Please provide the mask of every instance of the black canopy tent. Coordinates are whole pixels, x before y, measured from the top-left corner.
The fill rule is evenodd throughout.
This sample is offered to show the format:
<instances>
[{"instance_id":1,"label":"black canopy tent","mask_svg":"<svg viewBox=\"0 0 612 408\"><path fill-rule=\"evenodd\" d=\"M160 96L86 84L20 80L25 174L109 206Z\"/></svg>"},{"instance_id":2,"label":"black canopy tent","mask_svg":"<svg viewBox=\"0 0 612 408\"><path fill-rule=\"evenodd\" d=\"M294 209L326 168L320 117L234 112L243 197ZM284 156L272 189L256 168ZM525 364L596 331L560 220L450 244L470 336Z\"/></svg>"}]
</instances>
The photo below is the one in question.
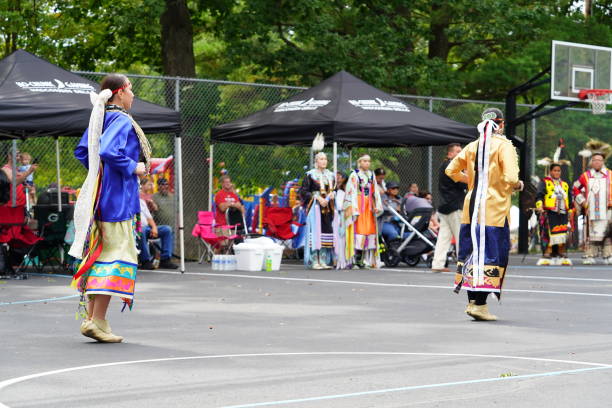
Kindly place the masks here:
<instances>
[{"instance_id":1,"label":"black canopy tent","mask_svg":"<svg viewBox=\"0 0 612 408\"><path fill-rule=\"evenodd\" d=\"M416 107L378 89L345 71L341 71L317 85L281 102L243 118L213 128L211 132L210 175L212 174L214 142L221 142L257 145L284 145L311 146L315 134L320 132L324 134L327 142L332 142L334 149L333 168L337 171L337 146L354 147L409 147L443 145L454 143L467 144L479 136L476 127L464 124ZM212 176L208 183L212 192Z\"/></svg>"},{"instance_id":2,"label":"black canopy tent","mask_svg":"<svg viewBox=\"0 0 612 408\"><path fill-rule=\"evenodd\" d=\"M243 118L213 128L211 134L213 142L223 142L262 145L310 145L316 133L323 132L328 141L337 143L349 147L357 146L366 147L410 147L448 144L453 142L468 143L477 137L477 128L438 115L409 104L370 85L345 71L341 71L317 85L282 102Z\"/></svg>"},{"instance_id":3,"label":"black canopy tent","mask_svg":"<svg viewBox=\"0 0 612 408\"><path fill-rule=\"evenodd\" d=\"M99 92L99 84L63 69L25 51L19 49L0 61L0 139L13 138L24 138L42 136L81 136L88 125L91 107L89 92ZM130 112L146 133L180 133L180 113L173 110L135 98Z\"/></svg>"},{"instance_id":4,"label":"black canopy tent","mask_svg":"<svg viewBox=\"0 0 612 408\"><path fill-rule=\"evenodd\" d=\"M58 136L81 136L88 125L91 111L90 92L99 92L99 84L63 69L23 50L18 50L0 61L0 140L13 139L13 164L15 165L16 140L34 137L54 137L56 141L56 172L58 188L58 206L61 212L59 146ZM171 109L135 98L130 112L146 133L173 133L176 138L176 178L178 182L179 210L179 223L181 254L181 265L184 272L184 256L182 198L182 173L180 132L181 128L180 113Z\"/></svg>"}]
</instances>

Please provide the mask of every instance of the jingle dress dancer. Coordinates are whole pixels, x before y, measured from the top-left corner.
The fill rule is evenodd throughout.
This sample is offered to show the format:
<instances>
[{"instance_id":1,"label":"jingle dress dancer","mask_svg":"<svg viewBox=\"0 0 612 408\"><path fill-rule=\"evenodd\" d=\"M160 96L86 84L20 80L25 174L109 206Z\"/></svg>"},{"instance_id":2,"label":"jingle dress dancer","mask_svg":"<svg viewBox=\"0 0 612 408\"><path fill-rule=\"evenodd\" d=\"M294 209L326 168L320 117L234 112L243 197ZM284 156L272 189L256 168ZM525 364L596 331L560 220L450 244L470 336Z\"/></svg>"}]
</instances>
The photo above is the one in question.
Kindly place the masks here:
<instances>
[{"instance_id":1,"label":"jingle dress dancer","mask_svg":"<svg viewBox=\"0 0 612 408\"><path fill-rule=\"evenodd\" d=\"M592 168L583 173L574 184L574 193L576 205L583 207L583 211L587 221L585 225L586 233L586 257L582 263L587 264L594 264L600 250L606 264L612 264L612 171L605 166L605 157L604 153L597 152L592 154L590 164Z\"/></svg>"},{"instance_id":2,"label":"jingle dress dancer","mask_svg":"<svg viewBox=\"0 0 612 408\"><path fill-rule=\"evenodd\" d=\"M327 169L327 158L324 152L318 152L315 157L315 168L306 173L300 191L300 197L305 206L307 216L306 223L306 229L307 233L304 250L304 264L308 267L315 269L332 269L334 264L334 236L333 223L335 210L334 201L335 175Z\"/></svg>"},{"instance_id":3,"label":"jingle dress dancer","mask_svg":"<svg viewBox=\"0 0 612 408\"><path fill-rule=\"evenodd\" d=\"M489 313L486 301L489 293L493 293L500 299L505 272L508 262L510 247L509 218L511 203L511 195L514 190L522 190L523 184L519 179L518 157L512 144L503 134L504 122L502 112L494 107L483 111L483 120L478 126L480 137L466 146L451 162L445 170L446 174L456 182L462 182L468 185L468 192L465 198L459 240L458 268L455 279L455 293L459 292L462 286L466 287L468 298L466 313L476 320L497 320L496 316Z\"/></svg>"},{"instance_id":4,"label":"jingle dress dancer","mask_svg":"<svg viewBox=\"0 0 612 408\"><path fill-rule=\"evenodd\" d=\"M378 231L376 218L383 213L383 204L376 183L373 172L369 170L371 160L369 155L364 155L357 160L358 168L350 173L345 191L344 210L344 215L346 222L346 258L349 265L378 269L381 265L378 249Z\"/></svg>"},{"instance_id":5,"label":"jingle dress dancer","mask_svg":"<svg viewBox=\"0 0 612 408\"><path fill-rule=\"evenodd\" d=\"M566 257L566 243L569 231L568 223L572 212L571 205L572 201L568 183L561 179L561 165L557 163L550 164L549 175L540 181L537 188L536 203L536 209L540 214L539 220L541 244L543 255L536 265L563 265L568 266L572 265L571 260Z\"/></svg>"},{"instance_id":6,"label":"jingle dress dancer","mask_svg":"<svg viewBox=\"0 0 612 408\"><path fill-rule=\"evenodd\" d=\"M106 312L112 295L119 297L132 309L137 268L136 232L140 210L138 178L148 172L151 153L149 144L142 130L127 112L131 107L134 97L129 79L123 75L111 74L103 79L100 94L91 93L93 107L88 128L75 150L75 156L88 170L87 177L81 189L75 208L75 240L68 253L77 259L77 268L72 285L81 292L80 309L85 307L85 297L88 298L87 311L81 310L81 315L84 319L81 325L81 334L103 342L121 342L123 338L112 333L111 327L106 320Z\"/></svg>"}]
</instances>

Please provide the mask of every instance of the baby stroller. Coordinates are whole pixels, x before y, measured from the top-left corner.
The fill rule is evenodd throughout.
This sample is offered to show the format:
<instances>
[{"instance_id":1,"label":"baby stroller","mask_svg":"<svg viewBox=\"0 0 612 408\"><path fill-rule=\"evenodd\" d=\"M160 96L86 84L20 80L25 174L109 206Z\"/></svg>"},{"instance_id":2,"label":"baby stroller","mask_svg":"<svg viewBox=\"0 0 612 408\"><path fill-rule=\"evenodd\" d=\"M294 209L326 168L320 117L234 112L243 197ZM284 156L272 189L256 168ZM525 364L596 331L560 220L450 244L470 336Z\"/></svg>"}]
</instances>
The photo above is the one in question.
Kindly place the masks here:
<instances>
[{"instance_id":1,"label":"baby stroller","mask_svg":"<svg viewBox=\"0 0 612 408\"><path fill-rule=\"evenodd\" d=\"M416 208L409 212L404 211L405 207L405 198L401 204L402 214L391 207L387 209L395 216L392 222L398 223L400 230L400 238L388 241L381 237L384 247L384 252L381 253L382 260L386 266L395 267L402 261L411 267L416 266L423 258L431 267L432 257L426 255L431 253L435 249L436 239L436 234L429 229L429 223L433 212L433 208L429 207Z\"/></svg>"}]
</instances>

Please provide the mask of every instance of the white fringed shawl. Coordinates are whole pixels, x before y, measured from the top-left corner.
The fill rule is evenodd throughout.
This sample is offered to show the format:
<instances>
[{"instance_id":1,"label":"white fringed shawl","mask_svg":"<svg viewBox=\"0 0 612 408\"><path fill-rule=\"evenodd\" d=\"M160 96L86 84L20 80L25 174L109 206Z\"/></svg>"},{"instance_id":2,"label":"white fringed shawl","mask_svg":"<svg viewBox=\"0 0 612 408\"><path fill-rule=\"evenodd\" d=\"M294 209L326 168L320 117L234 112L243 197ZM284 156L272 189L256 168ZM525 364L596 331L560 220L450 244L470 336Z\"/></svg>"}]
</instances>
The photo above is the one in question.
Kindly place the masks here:
<instances>
[{"instance_id":1,"label":"white fringed shawl","mask_svg":"<svg viewBox=\"0 0 612 408\"><path fill-rule=\"evenodd\" d=\"M88 174L82 186L74 208L74 216L75 238L69 252L70 255L78 259L83 258L84 247L91 222L92 221L98 180L98 175L100 168L100 139L103 129L105 109L106 102L111 98L112 94L111 89L106 89L97 94L91 91L90 96L93 107L89 122L88 133Z\"/></svg>"},{"instance_id":2,"label":"white fringed shawl","mask_svg":"<svg viewBox=\"0 0 612 408\"><path fill-rule=\"evenodd\" d=\"M489 183L489 176L488 172L489 168L490 148L493 131L497 129L498 125L485 114L484 120L477 126L480 135L478 147L477 162L477 166L478 182L475 195L472 199L474 203L470 229L473 251L471 257L471 262L473 269L473 289L484 284L484 273L485 251L486 241L485 237L486 223L486 202Z\"/></svg>"}]
</instances>

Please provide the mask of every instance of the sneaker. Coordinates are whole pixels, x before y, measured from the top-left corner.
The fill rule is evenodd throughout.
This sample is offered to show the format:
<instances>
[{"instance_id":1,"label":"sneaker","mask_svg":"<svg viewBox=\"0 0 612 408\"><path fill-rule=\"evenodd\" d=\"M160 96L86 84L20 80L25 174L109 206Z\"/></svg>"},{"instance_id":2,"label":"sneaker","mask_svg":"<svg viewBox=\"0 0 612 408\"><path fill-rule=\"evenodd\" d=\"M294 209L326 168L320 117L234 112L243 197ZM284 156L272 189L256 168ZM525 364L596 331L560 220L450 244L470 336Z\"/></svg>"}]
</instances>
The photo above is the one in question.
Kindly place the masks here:
<instances>
[{"instance_id":1,"label":"sneaker","mask_svg":"<svg viewBox=\"0 0 612 408\"><path fill-rule=\"evenodd\" d=\"M551 261L550 258L540 258L537 263L537 266L549 266L551 265Z\"/></svg>"},{"instance_id":2,"label":"sneaker","mask_svg":"<svg viewBox=\"0 0 612 408\"><path fill-rule=\"evenodd\" d=\"M605 259L605 263L609 265L611 265L612 263L612 256L609 256L609 257Z\"/></svg>"},{"instance_id":3,"label":"sneaker","mask_svg":"<svg viewBox=\"0 0 612 408\"><path fill-rule=\"evenodd\" d=\"M150 261L145 261L140 267L141 270L154 270L156 269L152 262Z\"/></svg>"},{"instance_id":4,"label":"sneaker","mask_svg":"<svg viewBox=\"0 0 612 408\"><path fill-rule=\"evenodd\" d=\"M573 265L572 261L568 258L565 257L561 259L561 265L564 266L571 266Z\"/></svg>"},{"instance_id":5,"label":"sneaker","mask_svg":"<svg viewBox=\"0 0 612 408\"><path fill-rule=\"evenodd\" d=\"M162 259L160 262L159 267L163 269L177 269L179 266L171 261L170 259Z\"/></svg>"},{"instance_id":6,"label":"sneaker","mask_svg":"<svg viewBox=\"0 0 612 408\"><path fill-rule=\"evenodd\" d=\"M583 264L586 265L594 265L596 263L594 258L592 257L587 257L583 260Z\"/></svg>"}]
</instances>

